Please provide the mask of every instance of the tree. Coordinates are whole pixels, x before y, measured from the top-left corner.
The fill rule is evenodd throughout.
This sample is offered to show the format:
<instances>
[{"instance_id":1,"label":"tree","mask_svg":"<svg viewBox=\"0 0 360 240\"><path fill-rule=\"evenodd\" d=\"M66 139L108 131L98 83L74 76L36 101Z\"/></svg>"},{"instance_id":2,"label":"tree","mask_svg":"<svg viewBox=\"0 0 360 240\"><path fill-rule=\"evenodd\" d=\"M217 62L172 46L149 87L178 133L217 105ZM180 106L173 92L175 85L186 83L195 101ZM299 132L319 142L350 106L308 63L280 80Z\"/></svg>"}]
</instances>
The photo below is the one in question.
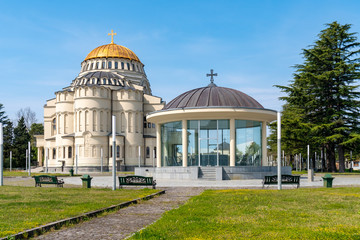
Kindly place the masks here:
<instances>
[{"instance_id":1,"label":"tree","mask_svg":"<svg viewBox=\"0 0 360 240\"><path fill-rule=\"evenodd\" d=\"M5 124L9 121L7 115L6 115L4 110L3 111L4 106L3 108L3 104L0 103L0 123L1 123Z\"/></svg>"},{"instance_id":2,"label":"tree","mask_svg":"<svg viewBox=\"0 0 360 240\"><path fill-rule=\"evenodd\" d=\"M326 25L327 27L318 34L319 39L308 49L304 49L302 54L305 60L303 64L295 65L296 71L294 75L294 79L289 86L277 86L288 95L280 99L287 101L286 104L295 109L302 109L304 113L302 123L306 124L309 128L309 133L312 137L312 141L326 149L327 159L327 167L329 171L336 171L335 158L335 148L339 155L339 170L344 172L344 151L357 136L353 134L359 132L359 126L358 121L360 106L359 98L360 94L357 90L356 80L360 77L359 66L359 58L355 57L359 54L359 43L354 33L349 33L351 25L347 24L344 25L334 22Z\"/></svg>"},{"instance_id":3,"label":"tree","mask_svg":"<svg viewBox=\"0 0 360 240\"><path fill-rule=\"evenodd\" d=\"M26 163L25 161L26 159L26 151L28 147L28 142L29 142L31 138L26 127L24 118L22 116L18 121L16 129L15 127L14 130L14 148L13 153L14 163L14 167L25 167Z\"/></svg>"},{"instance_id":4,"label":"tree","mask_svg":"<svg viewBox=\"0 0 360 240\"><path fill-rule=\"evenodd\" d=\"M32 153L32 161L35 162L37 161L37 158L38 150L35 145L36 144L36 140L35 135L43 135L44 133L44 128L43 124L39 123L33 123L31 126L29 133L31 137Z\"/></svg>"},{"instance_id":5,"label":"tree","mask_svg":"<svg viewBox=\"0 0 360 240\"><path fill-rule=\"evenodd\" d=\"M4 143L3 147L4 151L4 158L6 163L6 167L9 167L10 157L10 151L13 151L14 131L13 127L13 123L10 121L8 121L4 128L3 134L4 138Z\"/></svg>"},{"instance_id":6,"label":"tree","mask_svg":"<svg viewBox=\"0 0 360 240\"><path fill-rule=\"evenodd\" d=\"M17 115L18 121L23 117L25 122L26 127L29 131L30 129L32 124L37 122L36 115L36 113L32 111L29 107L28 107L23 109L23 108L18 111L16 115Z\"/></svg>"}]
</instances>

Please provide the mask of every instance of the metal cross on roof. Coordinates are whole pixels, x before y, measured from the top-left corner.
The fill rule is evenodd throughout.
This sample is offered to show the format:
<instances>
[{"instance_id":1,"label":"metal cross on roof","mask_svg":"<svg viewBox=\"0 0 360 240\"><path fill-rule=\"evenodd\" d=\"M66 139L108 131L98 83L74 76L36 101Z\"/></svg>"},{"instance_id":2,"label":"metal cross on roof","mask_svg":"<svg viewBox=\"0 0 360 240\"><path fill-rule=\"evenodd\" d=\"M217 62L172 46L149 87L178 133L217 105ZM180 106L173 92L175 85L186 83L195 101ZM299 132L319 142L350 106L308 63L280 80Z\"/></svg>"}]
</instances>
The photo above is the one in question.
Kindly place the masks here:
<instances>
[{"instance_id":1,"label":"metal cross on roof","mask_svg":"<svg viewBox=\"0 0 360 240\"><path fill-rule=\"evenodd\" d=\"M210 80L212 84L214 82L214 78L212 77L217 76L217 73L213 73L213 69L211 69L210 72L210 74L206 74L207 77L211 76L209 77L211 77Z\"/></svg>"},{"instance_id":2,"label":"metal cross on roof","mask_svg":"<svg viewBox=\"0 0 360 240\"><path fill-rule=\"evenodd\" d=\"M113 44L114 43L113 39L114 35L117 35L117 33L114 33L112 29L110 34L109 32L108 35L111 35L111 43Z\"/></svg>"}]
</instances>

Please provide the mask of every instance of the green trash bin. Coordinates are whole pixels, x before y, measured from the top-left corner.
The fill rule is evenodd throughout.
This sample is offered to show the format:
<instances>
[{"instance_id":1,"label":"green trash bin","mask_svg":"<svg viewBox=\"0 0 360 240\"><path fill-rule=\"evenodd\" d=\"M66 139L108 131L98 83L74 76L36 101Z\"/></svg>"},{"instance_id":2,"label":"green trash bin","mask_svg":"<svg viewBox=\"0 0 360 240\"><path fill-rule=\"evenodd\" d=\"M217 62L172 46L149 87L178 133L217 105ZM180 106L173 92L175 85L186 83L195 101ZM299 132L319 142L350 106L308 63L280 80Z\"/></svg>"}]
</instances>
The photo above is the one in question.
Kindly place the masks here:
<instances>
[{"instance_id":1,"label":"green trash bin","mask_svg":"<svg viewBox=\"0 0 360 240\"><path fill-rule=\"evenodd\" d=\"M91 183L92 177L89 176L91 175L86 174L82 176L81 181L82 179L82 184L83 188L91 188Z\"/></svg>"},{"instance_id":2,"label":"green trash bin","mask_svg":"<svg viewBox=\"0 0 360 240\"><path fill-rule=\"evenodd\" d=\"M74 176L74 170L72 169L69 170L70 176Z\"/></svg>"},{"instance_id":3,"label":"green trash bin","mask_svg":"<svg viewBox=\"0 0 360 240\"><path fill-rule=\"evenodd\" d=\"M332 188L332 185L334 177L333 178L331 174L325 174L324 177L322 177L323 179L324 185L325 186L323 187Z\"/></svg>"}]
</instances>

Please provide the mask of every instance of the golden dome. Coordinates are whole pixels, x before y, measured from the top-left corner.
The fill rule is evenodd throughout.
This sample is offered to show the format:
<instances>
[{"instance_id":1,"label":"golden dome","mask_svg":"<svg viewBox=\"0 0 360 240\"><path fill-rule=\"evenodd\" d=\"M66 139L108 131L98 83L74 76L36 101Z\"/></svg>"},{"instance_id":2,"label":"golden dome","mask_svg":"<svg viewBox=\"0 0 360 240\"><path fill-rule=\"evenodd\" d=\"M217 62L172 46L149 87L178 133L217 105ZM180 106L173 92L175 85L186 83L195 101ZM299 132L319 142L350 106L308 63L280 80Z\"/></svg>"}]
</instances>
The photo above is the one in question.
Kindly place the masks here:
<instances>
[{"instance_id":1,"label":"golden dome","mask_svg":"<svg viewBox=\"0 0 360 240\"><path fill-rule=\"evenodd\" d=\"M85 59L85 61L90 59L99 58L123 58L133 60L140 62L139 58L129 49L123 46L122 46L112 43L109 44L100 46L96 48L89 53Z\"/></svg>"}]
</instances>

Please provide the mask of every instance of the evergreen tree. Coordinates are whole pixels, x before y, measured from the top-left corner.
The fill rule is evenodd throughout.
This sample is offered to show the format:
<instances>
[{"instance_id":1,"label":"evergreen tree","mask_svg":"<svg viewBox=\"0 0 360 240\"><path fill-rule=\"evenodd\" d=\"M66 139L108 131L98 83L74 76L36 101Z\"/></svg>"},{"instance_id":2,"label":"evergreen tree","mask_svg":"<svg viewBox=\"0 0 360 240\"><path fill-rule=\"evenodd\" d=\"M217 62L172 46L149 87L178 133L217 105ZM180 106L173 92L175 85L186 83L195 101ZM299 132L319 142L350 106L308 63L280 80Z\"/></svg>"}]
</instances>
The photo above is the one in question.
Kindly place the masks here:
<instances>
[{"instance_id":1,"label":"evergreen tree","mask_svg":"<svg viewBox=\"0 0 360 240\"><path fill-rule=\"evenodd\" d=\"M36 146L36 140L35 135L43 135L44 133L44 128L43 124L39 123L33 123L30 128L29 135L30 133L31 139L31 146L32 156L31 161L36 163L37 161L38 150Z\"/></svg>"},{"instance_id":2,"label":"evergreen tree","mask_svg":"<svg viewBox=\"0 0 360 240\"><path fill-rule=\"evenodd\" d=\"M336 171L335 158L335 149L336 147L339 155L339 170L344 172L344 150L357 137L352 133L359 132L359 125L357 121L359 115L360 105L359 100L360 93L356 91L358 86L354 82L360 78L359 69L359 58L356 57L360 50L355 33L349 33L351 25L347 24L341 26L338 22L333 22L320 32L318 40L308 49L303 50L304 63L295 66L296 70L292 83L288 86L277 86L288 95L282 98L287 104L296 109L302 109L304 113L302 122L309 127L309 135L312 136L313 141L322 147L326 148L327 158L327 170L332 171Z\"/></svg>"},{"instance_id":3,"label":"evergreen tree","mask_svg":"<svg viewBox=\"0 0 360 240\"><path fill-rule=\"evenodd\" d=\"M30 135L27 130L24 119L22 116L19 120L16 128L14 128L14 149L13 151L14 167L25 167L26 165L26 161L25 163L26 157L26 151L28 147L28 143L31 139Z\"/></svg>"},{"instance_id":4,"label":"evergreen tree","mask_svg":"<svg viewBox=\"0 0 360 240\"><path fill-rule=\"evenodd\" d=\"M7 115L6 115L4 110L3 111L4 106L3 108L3 104L0 103L0 123L1 123L5 124L9 121Z\"/></svg>"},{"instance_id":5,"label":"evergreen tree","mask_svg":"<svg viewBox=\"0 0 360 240\"><path fill-rule=\"evenodd\" d=\"M13 127L13 123L10 121L8 121L4 128L3 135L4 133L4 148L3 146L4 152L4 166L6 167L10 167L10 151L13 151L13 147L14 135L13 131L14 131Z\"/></svg>"}]
</instances>

